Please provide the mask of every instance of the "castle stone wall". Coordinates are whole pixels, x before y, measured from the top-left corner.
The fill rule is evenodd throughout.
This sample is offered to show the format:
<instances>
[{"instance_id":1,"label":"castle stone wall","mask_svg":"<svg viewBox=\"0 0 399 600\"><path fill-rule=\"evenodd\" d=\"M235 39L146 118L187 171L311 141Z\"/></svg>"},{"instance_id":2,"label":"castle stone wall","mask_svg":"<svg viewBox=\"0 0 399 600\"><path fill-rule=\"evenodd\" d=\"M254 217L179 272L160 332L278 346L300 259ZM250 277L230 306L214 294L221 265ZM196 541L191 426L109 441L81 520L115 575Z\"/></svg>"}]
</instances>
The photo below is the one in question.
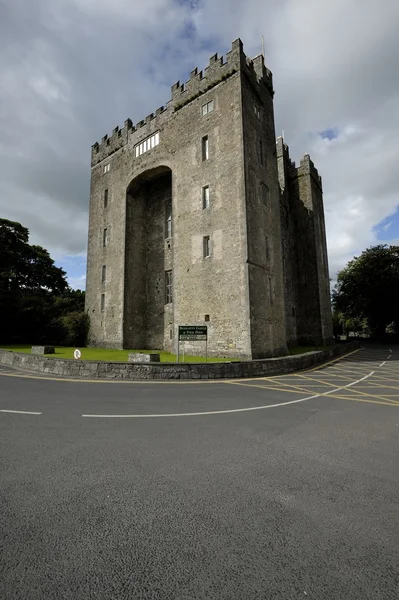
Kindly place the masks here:
<instances>
[{"instance_id":1,"label":"castle stone wall","mask_svg":"<svg viewBox=\"0 0 399 600\"><path fill-rule=\"evenodd\" d=\"M173 84L169 101L137 124L128 119L92 147L92 165L86 303L91 322L90 344L94 346L177 350L178 325L208 325L209 355L253 358L287 353L287 344L330 339L329 298L325 283L328 278L321 185L316 169L308 158L297 170L287 157L276 155L273 104L273 82L262 56L247 60L240 40L235 40L225 58L214 55L204 71L193 70L188 82ZM165 240L165 200L172 195L173 236ZM173 302L165 305L165 270L173 270ZM136 151L137 146L156 133L160 143L140 155ZM202 344L185 343L186 353L203 354L205 349ZM209 186L210 206L203 209L203 186ZM208 136L209 158L203 161L202 142ZM204 257L204 236L209 236L211 253ZM203 115L202 106L211 102L214 110ZM104 205L104 191L108 189L108 206ZM102 281L102 268L106 265L106 281Z\"/></svg>"}]
</instances>

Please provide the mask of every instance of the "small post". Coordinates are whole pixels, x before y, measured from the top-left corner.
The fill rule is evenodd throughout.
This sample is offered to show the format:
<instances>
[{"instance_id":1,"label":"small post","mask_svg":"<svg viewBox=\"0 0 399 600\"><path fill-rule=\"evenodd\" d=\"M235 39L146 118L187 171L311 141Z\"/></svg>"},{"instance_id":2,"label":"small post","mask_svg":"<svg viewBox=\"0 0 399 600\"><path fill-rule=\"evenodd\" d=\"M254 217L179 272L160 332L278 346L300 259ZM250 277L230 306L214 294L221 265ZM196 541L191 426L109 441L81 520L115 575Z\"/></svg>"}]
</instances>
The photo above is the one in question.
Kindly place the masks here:
<instances>
[{"instance_id":1,"label":"small post","mask_svg":"<svg viewBox=\"0 0 399 600\"><path fill-rule=\"evenodd\" d=\"M206 337L206 361L207 363L208 351L207 353L208 342Z\"/></svg>"},{"instance_id":2,"label":"small post","mask_svg":"<svg viewBox=\"0 0 399 600\"><path fill-rule=\"evenodd\" d=\"M180 352L180 338L178 333L178 342L177 357L177 361L179 364Z\"/></svg>"}]
</instances>

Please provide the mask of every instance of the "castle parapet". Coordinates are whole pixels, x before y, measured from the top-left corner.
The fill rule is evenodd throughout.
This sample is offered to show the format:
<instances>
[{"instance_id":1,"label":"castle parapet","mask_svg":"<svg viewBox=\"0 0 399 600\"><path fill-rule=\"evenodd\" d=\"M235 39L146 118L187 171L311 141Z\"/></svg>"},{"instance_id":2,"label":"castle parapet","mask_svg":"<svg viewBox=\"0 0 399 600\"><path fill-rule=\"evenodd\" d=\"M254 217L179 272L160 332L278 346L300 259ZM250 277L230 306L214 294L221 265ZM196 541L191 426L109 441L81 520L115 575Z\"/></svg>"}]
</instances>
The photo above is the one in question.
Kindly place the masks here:
<instances>
[{"instance_id":1,"label":"castle parapet","mask_svg":"<svg viewBox=\"0 0 399 600\"><path fill-rule=\"evenodd\" d=\"M178 80L171 88L171 100L174 110L179 109L227 78L239 71L244 72L255 84L266 85L270 92L273 93L272 73L265 67L263 55L260 55L253 60L247 58L243 50L243 46L242 42L239 38L232 42L231 50L227 52L225 60L222 55L220 58L217 53L210 57L208 66L203 71L199 71L197 67L191 71L190 78L186 83L182 84Z\"/></svg>"},{"instance_id":2,"label":"castle parapet","mask_svg":"<svg viewBox=\"0 0 399 600\"><path fill-rule=\"evenodd\" d=\"M96 142L92 147L91 162L92 166L94 166L114 153L128 143L129 136L133 134L141 128L160 115L167 109L163 106L160 106L157 110L146 117L146 119L139 121L135 126L130 118L126 119L122 128L118 126L113 129L111 136L104 135L100 143Z\"/></svg>"},{"instance_id":3,"label":"castle parapet","mask_svg":"<svg viewBox=\"0 0 399 600\"><path fill-rule=\"evenodd\" d=\"M301 175L301 174L305 175L311 175L317 184L322 188L322 179L318 172L318 171L311 159L309 154L305 154L301 160L298 169L298 174Z\"/></svg>"},{"instance_id":4,"label":"castle parapet","mask_svg":"<svg viewBox=\"0 0 399 600\"><path fill-rule=\"evenodd\" d=\"M273 84L271 71L265 67L263 55L259 55L252 60L245 55L242 41L238 38L232 42L231 50L227 52L225 60L217 54L211 55L208 66L203 71L199 71L197 67L192 70L188 82L181 84L178 80L171 88L171 99L166 106L162 106L135 125L130 118L126 120L122 128L115 127L110 136L105 135L100 143L96 142L92 147L91 165L94 166L114 153L127 144L130 136L166 111L174 112L221 82L240 71L250 80L253 86L265 86L273 96Z\"/></svg>"}]
</instances>

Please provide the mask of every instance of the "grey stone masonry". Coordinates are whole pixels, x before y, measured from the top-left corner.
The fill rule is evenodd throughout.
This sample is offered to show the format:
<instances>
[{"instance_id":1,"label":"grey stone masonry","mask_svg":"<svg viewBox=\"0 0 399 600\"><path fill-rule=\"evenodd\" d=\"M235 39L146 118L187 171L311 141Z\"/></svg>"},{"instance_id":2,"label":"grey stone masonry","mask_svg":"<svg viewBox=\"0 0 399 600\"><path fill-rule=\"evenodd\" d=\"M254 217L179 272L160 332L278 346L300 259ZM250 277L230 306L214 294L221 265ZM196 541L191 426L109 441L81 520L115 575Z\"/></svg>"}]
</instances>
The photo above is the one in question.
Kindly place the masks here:
<instances>
[{"instance_id":1,"label":"grey stone masonry","mask_svg":"<svg viewBox=\"0 0 399 600\"><path fill-rule=\"evenodd\" d=\"M307 154L297 169L291 164L285 144L279 139L276 146L273 99L273 78L261 54L250 60L245 54L241 40L237 38L224 58L214 54L204 70L193 69L186 84L177 82L171 87L171 100L135 125L130 119L92 147L86 296L86 309L90 318L89 345L100 347L177 351L179 325L208 325L208 356L249 359L287 355L288 347L307 342L326 344L332 339L332 329L321 179ZM186 353L204 355L204 344L187 341L184 346Z\"/></svg>"},{"instance_id":2,"label":"grey stone masonry","mask_svg":"<svg viewBox=\"0 0 399 600\"><path fill-rule=\"evenodd\" d=\"M56 349L52 346L32 346L31 351L32 354L37 355L54 354Z\"/></svg>"},{"instance_id":3,"label":"grey stone masonry","mask_svg":"<svg viewBox=\"0 0 399 600\"><path fill-rule=\"evenodd\" d=\"M183 380L194 379L212 379L253 378L288 373L312 367L361 347L357 341L347 344L339 344L328 350L310 352L305 354L248 361L205 363L121 363L115 362L111 363L80 360L81 361L42 357L8 351L0 349L0 364L11 367L33 372L58 376L104 379L150 380L165 379L179 379Z\"/></svg>"},{"instance_id":4,"label":"grey stone masonry","mask_svg":"<svg viewBox=\"0 0 399 600\"><path fill-rule=\"evenodd\" d=\"M130 353L128 356L128 362L131 363L141 363L156 362L160 362L160 354L158 353Z\"/></svg>"}]
</instances>

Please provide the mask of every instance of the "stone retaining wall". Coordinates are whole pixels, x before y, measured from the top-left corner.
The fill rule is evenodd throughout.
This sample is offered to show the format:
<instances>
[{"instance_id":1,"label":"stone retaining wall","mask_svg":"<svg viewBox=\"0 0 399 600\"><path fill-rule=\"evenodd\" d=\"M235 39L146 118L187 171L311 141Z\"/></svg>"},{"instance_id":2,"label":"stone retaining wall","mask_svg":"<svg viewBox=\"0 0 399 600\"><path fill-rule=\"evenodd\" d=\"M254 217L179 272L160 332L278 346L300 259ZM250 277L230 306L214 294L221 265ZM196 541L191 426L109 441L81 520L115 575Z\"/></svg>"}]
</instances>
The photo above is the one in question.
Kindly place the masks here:
<instances>
[{"instance_id":1,"label":"stone retaining wall","mask_svg":"<svg viewBox=\"0 0 399 600\"><path fill-rule=\"evenodd\" d=\"M102 362L49 358L3 350L0 350L0 364L36 373L70 377L78 377L96 379L125 379L129 380L190 379L253 378L288 373L312 367L354 350L360 347L359 341L346 344L338 345L329 350L310 352L306 354L241 362L213 363L149 363L145 364L141 363Z\"/></svg>"}]
</instances>

